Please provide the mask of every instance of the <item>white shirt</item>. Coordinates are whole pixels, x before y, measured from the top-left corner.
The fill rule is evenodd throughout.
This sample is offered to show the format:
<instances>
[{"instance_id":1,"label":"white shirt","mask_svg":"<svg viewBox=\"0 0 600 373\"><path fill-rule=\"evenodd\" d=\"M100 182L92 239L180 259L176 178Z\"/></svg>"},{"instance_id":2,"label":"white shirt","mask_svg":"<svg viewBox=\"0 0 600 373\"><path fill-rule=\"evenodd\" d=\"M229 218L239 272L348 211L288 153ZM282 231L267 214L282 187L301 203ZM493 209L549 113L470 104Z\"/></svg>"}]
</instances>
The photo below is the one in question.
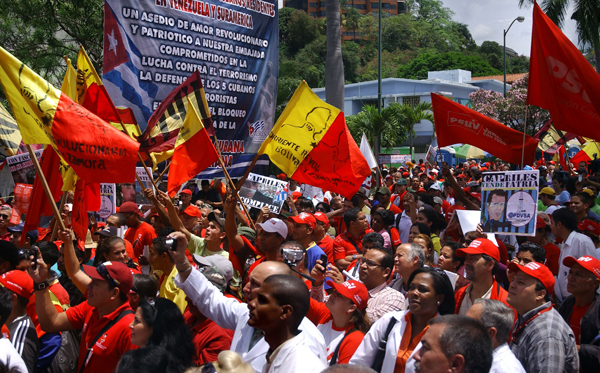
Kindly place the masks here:
<instances>
[{"instance_id":1,"label":"white shirt","mask_svg":"<svg viewBox=\"0 0 600 373\"><path fill-rule=\"evenodd\" d=\"M570 294L567 290L567 277L570 269L564 265L563 261L566 256L571 256L577 259L586 255L597 258L595 246L590 238L580 233L573 231L568 237L562 245L560 253L558 277L555 283L554 290L556 298L561 302Z\"/></svg>"},{"instance_id":2,"label":"white shirt","mask_svg":"<svg viewBox=\"0 0 600 373\"><path fill-rule=\"evenodd\" d=\"M265 363L262 373L278 373L276 372L289 373L322 372L326 367L325 363L315 355L307 345L307 336L304 332L299 334L285 343L277 353L267 372Z\"/></svg>"},{"instance_id":3,"label":"white shirt","mask_svg":"<svg viewBox=\"0 0 600 373\"><path fill-rule=\"evenodd\" d=\"M548 215L551 216L554 211L560 208L562 208L565 206L551 205L549 206L548 206L544 212Z\"/></svg>"},{"instance_id":4,"label":"white shirt","mask_svg":"<svg viewBox=\"0 0 600 373\"><path fill-rule=\"evenodd\" d=\"M493 359L492 366L489 373L526 373L521 363L515 356L509 347L507 343L505 343L497 347L493 352Z\"/></svg>"},{"instance_id":5,"label":"white shirt","mask_svg":"<svg viewBox=\"0 0 600 373\"><path fill-rule=\"evenodd\" d=\"M15 349L10 340L6 338L0 338L0 363L8 367L7 371L13 371L10 369L14 369L18 373L28 373L26 365L21 357Z\"/></svg>"},{"instance_id":6,"label":"white shirt","mask_svg":"<svg viewBox=\"0 0 600 373\"><path fill-rule=\"evenodd\" d=\"M459 315L465 315L473 304L472 300L471 302L470 292L472 289L472 284L469 284L467 288L459 310ZM482 299L490 299L493 286L493 283L492 285L488 290L481 298Z\"/></svg>"},{"instance_id":7,"label":"white shirt","mask_svg":"<svg viewBox=\"0 0 600 373\"><path fill-rule=\"evenodd\" d=\"M335 329L332 318L325 323L317 325L317 329L321 332L324 338L326 346L328 358L327 362L329 363L330 357L333 353L342 340L344 336L346 331L344 329L340 330Z\"/></svg>"},{"instance_id":8,"label":"white shirt","mask_svg":"<svg viewBox=\"0 0 600 373\"><path fill-rule=\"evenodd\" d=\"M406 211L403 211L401 217L400 221L397 228L399 233L401 242L404 243L408 243L408 237L413 223L412 222L411 218L407 215Z\"/></svg>"},{"instance_id":9,"label":"white shirt","mask_svg":"<svg viewBox=\"0 0 600 373\"><path fill-rule=\"evenodd\" d=\"M266 354L269 349L268 343L262 337L250 350L250 343L255 329L248 325L249 310L246 304L225 296L197 270L193 269L186 281L182 283L180 275L176 274L175 281L176 286L184 291L201 313L225 329L234 330L231 346L231 350L240 354L244 362L250 363L257 373L263 372L266 365ZM303 337L298 339L299 343L307 349L312 351L324 364L327 359L324 338L312 322L304 318L299 327L300 333Z\"/></svg>"},{"instance_id":10,"label":"white shirt","mask_svg":"<svg viewBox=\"0 0 600 373\"><path fill-rule=\"evenodd\" d=\"M399 311L397 312L390 312L386 314L373 324L354 354L349 363L365 366L370 368L373 364L379 347L380 341L384 336L386 330L392 317L396 318L396 322L389 335L381 371L381 373L394 373L398 351L401 343L402 337L406 328L406 322L404 318L407 311ZM407 361L405 369L405 373L415 373L415 365L414 355L421 347L422 345L420 341Z\"/></svg>"}]
</instances>

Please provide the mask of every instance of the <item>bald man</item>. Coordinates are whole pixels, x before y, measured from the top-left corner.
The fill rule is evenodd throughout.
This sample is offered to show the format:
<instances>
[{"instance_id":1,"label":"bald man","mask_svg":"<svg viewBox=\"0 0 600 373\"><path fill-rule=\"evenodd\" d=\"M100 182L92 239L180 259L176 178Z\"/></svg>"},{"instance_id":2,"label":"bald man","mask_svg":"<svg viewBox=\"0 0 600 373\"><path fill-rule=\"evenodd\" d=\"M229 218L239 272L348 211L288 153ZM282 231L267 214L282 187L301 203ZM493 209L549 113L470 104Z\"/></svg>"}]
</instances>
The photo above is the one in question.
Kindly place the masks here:
<instances>
[{"instance_id":1,"label":"bald man","mask_svg":"<svg viewBox=\"0 0 600 373\"><path fill-rule=\"evenodd\" d=\"M235 330L232 341L231 350L240 354L245 362L250 363L256 372L262 372L267 361L266 355L269 350L269 345L265 340L262 331L248 325L249 315L248 305L226 297L199 272L191 267L186 257L185 252L188 243L184 234L180 232L173 232L168 236L177 240L177 251L169 251L176 265L178 273L175 279L176 286L184 291L201 313L225 329ZM262 284L271 275L293 275L287 264L273 261L268 261L257 265L250 275L249 280L243 290L245 302L250 302L256 298ZM304 335L302 344L309 349L321 360L325 363L327 358L324 339L322 335L308 319L304 318L297 329Z\"/></svg>"}]
</instances>

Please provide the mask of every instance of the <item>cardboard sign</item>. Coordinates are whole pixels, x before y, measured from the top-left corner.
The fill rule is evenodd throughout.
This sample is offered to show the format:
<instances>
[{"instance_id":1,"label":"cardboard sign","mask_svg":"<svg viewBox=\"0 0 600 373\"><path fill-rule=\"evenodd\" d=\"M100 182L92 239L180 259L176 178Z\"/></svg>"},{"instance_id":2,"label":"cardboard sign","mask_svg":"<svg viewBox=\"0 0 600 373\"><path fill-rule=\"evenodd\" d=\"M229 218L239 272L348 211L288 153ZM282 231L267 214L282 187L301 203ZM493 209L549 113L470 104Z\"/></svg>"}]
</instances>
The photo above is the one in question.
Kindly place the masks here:
<instances>
[{"instance_id":1,"label":"cardboard sign","mask_svg":"<svg viewBox=\"0 0 600 373\"><path fill-rule=\"evenodd\" d=\"M15 225L20 223L21 218L21 214L26 214L28 210L30 201L31 194L33 189L33 185L17 183L14 191L15 201L10 219L10 223Z\"/></svg>"},{"instance_id":2,"label":"cardboard sign","mask_svg":"<svg viewBox=\"0 0 600 373\"><path fill-rule=\"evenodd\" d=\"M19 183L24 184L29 184L33 185L34 179L35 179L36 171L32 161L29 153L23 153L17 155L6 158L6 163L9 168L12 175L15 184ZM43 152L43 148L34 152L38 160L39 161Z\"/></svg>"},{"instance_id":3,"label":"cardboard sign","mask_svg":"<svg viewBox=\"0 0 600 373\"><path fill-rule=\"evenodd\" d=\"M242 200L248 207L253 207L259 209L265 206L269 206L270 211L278 214L288 194L288 182L256 174L250 173L248 177L240 189L239 193Z\"/></svg>"}]
</instances>

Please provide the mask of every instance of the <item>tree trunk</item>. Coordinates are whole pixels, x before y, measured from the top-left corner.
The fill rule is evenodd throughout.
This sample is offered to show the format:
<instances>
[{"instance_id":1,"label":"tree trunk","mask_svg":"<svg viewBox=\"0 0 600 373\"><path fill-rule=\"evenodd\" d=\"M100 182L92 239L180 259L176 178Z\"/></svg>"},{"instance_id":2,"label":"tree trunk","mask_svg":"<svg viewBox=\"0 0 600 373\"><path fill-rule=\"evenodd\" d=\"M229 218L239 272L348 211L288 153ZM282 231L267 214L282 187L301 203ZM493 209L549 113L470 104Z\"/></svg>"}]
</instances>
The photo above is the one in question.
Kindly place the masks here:
<instances>
[{"instance_id":1,"label":"tree trunk","mask_svg":"<svg viewBox=\"0 0 600 373\"><path fill-rule=\"evenodd\" d=\"M374 138L374 142L373 151L376 162L379 163L380 145L380 139L381 135L379 134L375 134Z\"/></svg>"},{"instance_id":2,"label":"tree trunk","mask_svg":"<svg viewBox=\"0 0 600 373\"><path fill-rule=\"evenodd\" d=\"M344 109L344 73L341 46L341 28L340 5L339 0L326 0L326 14L327 32L326 30L327 46L325 76L326 102L343 111Z\"/></svg>"},{"instance_id":3,"label":"tree trunk","mask_svg":"<svg viewBox=\"0 0 600 373\"><path fill-rule=\"evenodd\" d=\"M412 129L410 129L409 136L409 151L411 159L412 162L413 154L413 133Z\"/></svg>"}]
</instances>

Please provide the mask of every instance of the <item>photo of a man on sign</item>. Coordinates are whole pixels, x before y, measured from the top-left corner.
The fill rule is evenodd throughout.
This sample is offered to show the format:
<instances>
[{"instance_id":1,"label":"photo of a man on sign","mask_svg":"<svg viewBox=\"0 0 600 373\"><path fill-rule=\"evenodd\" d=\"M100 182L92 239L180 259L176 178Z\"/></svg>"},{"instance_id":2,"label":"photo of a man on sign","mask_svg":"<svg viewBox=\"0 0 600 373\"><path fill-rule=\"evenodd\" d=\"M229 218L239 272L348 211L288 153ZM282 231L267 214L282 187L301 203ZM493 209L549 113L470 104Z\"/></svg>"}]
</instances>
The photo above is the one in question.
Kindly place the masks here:
<instances>
[{"instance_id":1,"label":"photo of a man on sign","mask_svg":"<svg viewBox=\"0 0 600 373\"><path fill-rule=\"evenodd\" d=\"M506 220L505 216L507 196L506 192L501 189L495 189L489 193L486 203L487 211L487 219L483 225L483 232L494 232L498 231L498 228L511 228L511 223Z\"/></svg>"}]
</instances>

